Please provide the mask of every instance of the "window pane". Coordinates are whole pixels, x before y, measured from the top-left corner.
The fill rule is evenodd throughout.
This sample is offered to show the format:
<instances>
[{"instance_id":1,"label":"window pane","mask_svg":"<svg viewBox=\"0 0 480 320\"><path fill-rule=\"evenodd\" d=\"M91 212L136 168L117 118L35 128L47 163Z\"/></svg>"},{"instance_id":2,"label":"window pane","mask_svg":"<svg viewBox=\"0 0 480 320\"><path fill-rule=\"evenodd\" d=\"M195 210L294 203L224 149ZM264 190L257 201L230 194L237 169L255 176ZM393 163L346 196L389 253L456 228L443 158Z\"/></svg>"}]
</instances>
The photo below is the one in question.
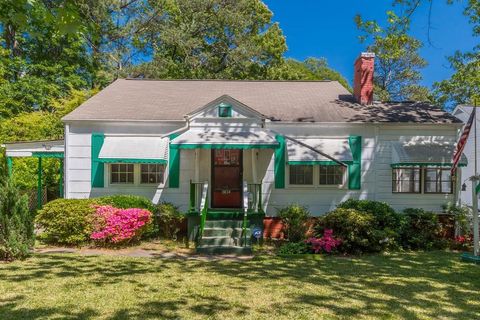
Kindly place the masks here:
<instances>
[{"instance_id":1,"label":"window pane","mask_svg":"<svg viewBox=\"0 0 480 320\"><path fill-rule=\"evenodd\" d=\"M451 187L451 182L442 182L441 185L441 191L445 193L450 193L452 192Z\"/></svg>"},{"instance_id":2,"label":"window pane","mask_svg":"<svg viewBox=\"0 0 480 320\"><path fill-rule=\"evenodd\" d=\"M307 165L293 165L289 167L290 171L290 184L295 185L309 185L313 184L313 166Z\"/></svg>"},{"instance_id":3,"label":"window pane","mask_svg":"<svg viewBox=\"0 0 480 320\"><path fill-rule=\"evenodd\" d=\"M112 173L111 178L111 183L117 183L119 182L118 175L117 173Z\"/></svg>"},{"instance_id":4,"label":"window pane","mask_svg":"<svg viewBox=\"0 0 480 320\"><path fill-rule=\"evenodd\" d=\"M428 192L433 193L437 192L437 183L435 182L426 182L425 185L425 192Z\"/></svg>"},{"instance_id":5,"label":"window pane","mask_svg":"<svg viewBox=\"0 0 480 320\"><path fill-rule=\"evenodd\" d=\"M331 165L327 166L319 166L319 184L322 185L339 185L343 183L344 167L337 165Z\"/></svg>"},{"instance_id":6,"label":"window pane","mask_svg":"<svg viewBox=\"0 0 480 320\"><path fill-rule=\"evenodd\" d=\"M392 191L400 193L420 193L420 178L421 172L420 168L397 168L392 170Z\"/></svg>"}]
</instances>

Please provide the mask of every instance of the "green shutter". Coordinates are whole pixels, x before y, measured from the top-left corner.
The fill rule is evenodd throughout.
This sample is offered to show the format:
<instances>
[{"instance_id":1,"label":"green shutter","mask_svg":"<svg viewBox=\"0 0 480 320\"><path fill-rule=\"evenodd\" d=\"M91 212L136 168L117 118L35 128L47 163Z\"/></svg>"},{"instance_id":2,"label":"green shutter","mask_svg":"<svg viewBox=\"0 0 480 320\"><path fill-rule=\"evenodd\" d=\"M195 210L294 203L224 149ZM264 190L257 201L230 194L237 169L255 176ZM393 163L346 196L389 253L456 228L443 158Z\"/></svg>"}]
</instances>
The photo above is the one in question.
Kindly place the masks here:
<instances>
[{"instance_id":1,"label":"green shutter","mask_svg":"<svg viewBox=\"0 0 480 320\"><path fill-rule=\"evenodd\" d=\"M275 188L280 189L285 189L285 168L286 160L285 151L286 147L285 138L280 135L276 135L276 139L279 143L279 147L275 149L274 171L275 179Z\"/></svg>"},{"instance_id":2,"label":"green shutter","mask_svg":"<svg viewBox=\"0 0 480 320\"><path fill-rule=\"evenodd\" d=\"M99 154L104 142L104 133L92 133L91 142L91 183L92 187L100 188L104 188L104 164L98 161Z\"/></svg>"},{"instance_id":3,"label":"green shutter","mask_svg":"<svg viewBox=\"0 0 480 320\"><path fill-rule=\"evenodd\" d=\"M349 189L353 190L357 190L361 189L361 166L362 144L362 136L349 136L349 144L352 154L353 159L352 163L348 165L349 183Z\"/></svg>"},{"instance_id":4,"label":"green shutter","mask_svg":"<svg viewBox=\"0 0 480 320\"><path fill-rule=\"evenodd\" d=\"M171 145L173 144L169 143L169 178L168 176L169 182L169 187L172 188L179 188L180 180L180 149L175 145ZM179 133L174 133L169 136L170 140L170 141L179 136Z\"/></svg>"}]
</instances>

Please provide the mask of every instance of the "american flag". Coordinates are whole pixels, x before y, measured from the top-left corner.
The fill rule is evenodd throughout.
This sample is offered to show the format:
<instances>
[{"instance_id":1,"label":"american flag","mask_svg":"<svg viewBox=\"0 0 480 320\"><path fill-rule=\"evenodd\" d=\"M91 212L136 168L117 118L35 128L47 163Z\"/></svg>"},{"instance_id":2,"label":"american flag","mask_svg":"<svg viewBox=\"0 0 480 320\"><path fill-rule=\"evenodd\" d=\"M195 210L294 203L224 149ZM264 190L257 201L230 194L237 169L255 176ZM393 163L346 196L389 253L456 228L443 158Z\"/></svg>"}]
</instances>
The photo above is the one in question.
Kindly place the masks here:
<instances>
[{"instance_id":1,"label":"american flag","mask_svg":"<svg viewBox=\"0 0 480 320\"><path fill-rule=\"evenodd\" d=\"M468 121L465 126L461 136L457 144L453 157L452 164L451 173L453 176L457 168L467 141L468 138L470 133L473 122L475 118L476 108L474 107Z\"/></svg>"}]
</instances>

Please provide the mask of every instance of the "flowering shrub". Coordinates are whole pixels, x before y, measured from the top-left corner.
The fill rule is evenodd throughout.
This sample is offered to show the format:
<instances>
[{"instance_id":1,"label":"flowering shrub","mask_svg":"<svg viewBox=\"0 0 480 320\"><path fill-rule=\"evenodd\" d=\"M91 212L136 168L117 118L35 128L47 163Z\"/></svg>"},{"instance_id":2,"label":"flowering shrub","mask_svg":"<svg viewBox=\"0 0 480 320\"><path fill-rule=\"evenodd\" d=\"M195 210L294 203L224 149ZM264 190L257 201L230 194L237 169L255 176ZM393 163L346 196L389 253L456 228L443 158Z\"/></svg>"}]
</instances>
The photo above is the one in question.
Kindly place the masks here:
<instances>
[{"instance_id":1,"label":"flowering shrub","mask_svg":"<svg viewBox=\"0 0 480 320\"><path fill-rule=\"evenodd\" d=\"M152 221L152 213L145 209L134 208L126 209L121 209L106 205L107 206L96 206L96 211L94 217L94 232L90 235L91 240L117 244L124 242L128 242L134 239L138 239L142 233Z\"/></svg>"},{"instance_id":2,"label":"flowering shrub","mask_svg":"<svg viewBox=\"0 0 480 320\"><path fill-rule=\"evenodd\" d=\"M331 229L325 229L324 232L323 236L320 238L315 238L313 237L306 240L306 243L310 245L314 253L326 252L329 253L334 249L341 244L341 240L333 237L333 230Z\"/></svg>"},{"instance_id":3,"label":"flowering shrub","mask_svg":"<svg viewBox=\"0 0 480 320\"><path fill-rule=\"evenodd\" d=\"M456 236L451 245L452 249L459 250L468 250L473 244L473 236L472 234L468 234L470 235Z\"/></svg>"}]
</instances>

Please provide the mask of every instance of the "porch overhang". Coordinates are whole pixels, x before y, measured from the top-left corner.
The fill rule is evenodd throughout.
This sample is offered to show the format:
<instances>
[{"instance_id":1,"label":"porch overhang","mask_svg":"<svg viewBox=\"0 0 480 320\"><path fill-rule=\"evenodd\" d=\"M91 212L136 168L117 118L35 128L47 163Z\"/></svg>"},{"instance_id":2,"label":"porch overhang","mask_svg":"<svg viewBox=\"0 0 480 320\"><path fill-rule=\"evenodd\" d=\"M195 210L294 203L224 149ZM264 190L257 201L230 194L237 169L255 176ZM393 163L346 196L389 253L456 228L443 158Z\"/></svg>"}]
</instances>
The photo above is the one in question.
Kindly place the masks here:
<instances>
[{"instance_id":1,"label":"porch overhang","mask_svg":"<svg viewBox=\"0 0 480 320\"><path fill-rule=\"evenodd\" d=\"M394 142L392 145L392 161L391 166L392 168L405 167L411 167L418 166L422 167L426 166L451 167L454 149L451 143L436 143L432 142L416 143L411 142L409 143ZM466 156L462 154L458 167L463 167L467 165L468 161Z\"/></svg>"},{"instance_id":2,"label":"porch overhang","mask_svg":"<svg viewBox=\"0 0 480 320\"><path fill-rule=\"evenodd\" d=\"M100 151L97 161L103 163L153 163L166 164L168 161L168 138L145 136L106 136Z\"/></svg>"},{"instance_id":3,"label":"porch overhang","mask_svg":"<svg viewBox=\"0 0 480 320\"><path fill-rule=\"evenodd\" d=\"M43 140L41 141L15 142L16 143L6 143L2 145L6 150L6 156L11 158L22 157L52 158L64 158L64 140Z\"/></svg>"},{"instance_id":4,"label":"porch overhang","mask_svg":"<svg viewBox=\"0 0 480 320\"><path fill-rule=\"evenodd\" d=\"M187 131L175 138L170 143L172 148L183 149L273 149L278 148L279 144L275 137L267 131L259 128L245 130L247 129L239 129L237 130L234 128L224 131L219 128L209 129L194 128Z\"/></svg>"}]
</instances>

